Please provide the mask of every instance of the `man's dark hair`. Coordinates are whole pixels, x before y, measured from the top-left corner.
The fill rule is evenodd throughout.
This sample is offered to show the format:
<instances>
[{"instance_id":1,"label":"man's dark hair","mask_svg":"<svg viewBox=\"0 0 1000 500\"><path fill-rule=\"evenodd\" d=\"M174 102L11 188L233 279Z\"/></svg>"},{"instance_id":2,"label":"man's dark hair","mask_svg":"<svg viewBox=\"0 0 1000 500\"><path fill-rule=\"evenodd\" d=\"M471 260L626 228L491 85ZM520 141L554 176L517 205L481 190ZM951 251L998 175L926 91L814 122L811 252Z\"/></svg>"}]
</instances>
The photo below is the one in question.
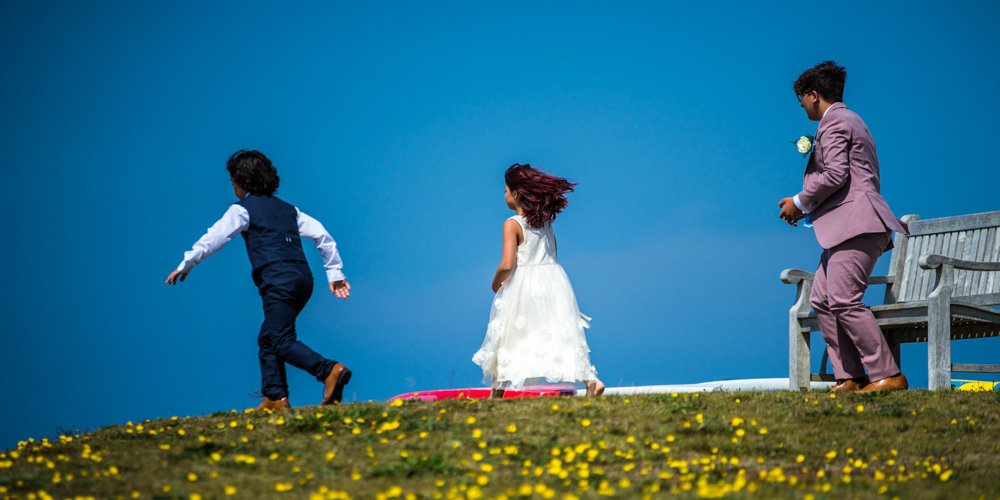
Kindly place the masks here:
<instances>
[{"instance_id":1,"label":"man's dark hair","mask_svg":"<svg viewBox=\"0 0 1000 500\"><path fill-rule=\"evenodd\" d=\"M829 103L843 102L843 92L847 74L846 69L842 66L837 65L834 61L825 61L816 65L802 73L793 84L793 91L799 96L814 90Z\"/></svg>"},{"instance_id":2,"label":"man's dark hair","mask_svg":"<svg viewBox=\"0 0 1000 500\"><path fill-rule=\"evenodd\" d=\"M259 151L253 150L241 150L234 153L229 159L226 167L234 183L251 194L271 196L277 191L280 180L276 170L269 158Z\"/></svg>"}]
</instances>

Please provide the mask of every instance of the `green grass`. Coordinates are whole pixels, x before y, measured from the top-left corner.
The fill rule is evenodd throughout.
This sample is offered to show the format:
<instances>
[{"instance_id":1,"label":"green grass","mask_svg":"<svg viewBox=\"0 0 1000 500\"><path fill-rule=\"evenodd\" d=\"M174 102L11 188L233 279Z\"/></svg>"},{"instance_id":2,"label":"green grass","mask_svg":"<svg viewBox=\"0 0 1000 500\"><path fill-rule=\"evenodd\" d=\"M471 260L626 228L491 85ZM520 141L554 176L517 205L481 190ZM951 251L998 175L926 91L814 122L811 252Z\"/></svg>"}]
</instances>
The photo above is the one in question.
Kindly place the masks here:
<instances>
[{"instance_id":1,"label":"green grass","mask_svg":"<svg viewBox=\"0 0 1000 500\"><path fill-rule=\"evenodd\" d=\"M0 454L0 496L11 498L63 498L81 496L101 498L224 498L229 493L241 498L376 498L483 498L531 496L538 498L657 495L814 498L996 498L1000 488L1000 394L976 393L910 391L905 393L836 396L821 392L714 393L593 398L568 397L499 401L408 402L398 406L376 403L304 408L272 413L221 412L207 417L164 419L104 428L88 434L24 443Z\"/></svg>"}]
</instances>

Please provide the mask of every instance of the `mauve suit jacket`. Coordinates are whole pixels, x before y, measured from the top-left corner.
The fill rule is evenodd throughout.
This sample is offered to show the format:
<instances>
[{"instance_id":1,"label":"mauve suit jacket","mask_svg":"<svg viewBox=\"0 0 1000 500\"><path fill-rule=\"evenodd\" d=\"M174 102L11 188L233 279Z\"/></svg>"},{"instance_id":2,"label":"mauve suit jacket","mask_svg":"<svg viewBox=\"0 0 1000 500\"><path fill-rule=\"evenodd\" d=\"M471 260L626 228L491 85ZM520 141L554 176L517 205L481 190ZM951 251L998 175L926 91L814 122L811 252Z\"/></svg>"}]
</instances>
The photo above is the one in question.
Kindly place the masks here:
<instances>
[{"instance_id":1,"label":"mauve suit jacket","mask_svg":"<svg viewBox=\"0 0 1000 500\"><path fill-rule=\"evenodd\" d=\"M867 127L859 115L848 109L841 101L830 106L819 123L815 141L815 148L809 159L804 176L803 190L798 195L800 203L811 213L813 228L820 246L828 250L851 238L868 233L881 233L889 230L909 234L906 224L895 217L880 192L879 165L874 141Z\"/></svg>"}]
</instances>

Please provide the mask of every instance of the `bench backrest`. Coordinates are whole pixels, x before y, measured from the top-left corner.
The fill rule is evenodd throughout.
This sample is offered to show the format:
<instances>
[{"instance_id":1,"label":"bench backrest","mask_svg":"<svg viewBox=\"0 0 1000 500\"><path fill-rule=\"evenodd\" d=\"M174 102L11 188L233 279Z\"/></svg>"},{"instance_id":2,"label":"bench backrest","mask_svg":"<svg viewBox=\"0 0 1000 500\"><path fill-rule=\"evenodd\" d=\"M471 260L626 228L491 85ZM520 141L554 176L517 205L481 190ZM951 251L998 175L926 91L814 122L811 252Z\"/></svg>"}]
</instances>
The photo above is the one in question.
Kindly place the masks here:
<instances>
[{"instance_id":1,"label":"bench backrest","mask_svg":"<svg viewBox=\"0 0 1000 500\"><path fill-rule=\"evenodd\" d=\"M933 288L935 281L935 271L919 268L919 260L922 255L935 254L972 261L1000 262L1000 211L967 215L921 220L914 214L902 218L909 223L910 236L896 235L889 273L894 276L894 283L886 292L886 303L925 300ZM973 272L955 269L954 297L964 301L986 306L1000 305L1000 272Z\"/></svg>"}]
</instances>

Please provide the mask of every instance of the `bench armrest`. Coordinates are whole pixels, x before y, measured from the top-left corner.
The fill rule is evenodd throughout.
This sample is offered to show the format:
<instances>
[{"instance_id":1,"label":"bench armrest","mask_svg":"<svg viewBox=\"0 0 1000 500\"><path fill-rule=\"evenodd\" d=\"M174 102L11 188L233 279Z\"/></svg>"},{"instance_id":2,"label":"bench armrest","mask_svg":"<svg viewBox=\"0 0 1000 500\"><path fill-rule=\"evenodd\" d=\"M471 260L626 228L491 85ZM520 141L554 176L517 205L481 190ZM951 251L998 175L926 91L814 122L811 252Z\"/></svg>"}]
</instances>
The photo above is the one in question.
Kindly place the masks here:
<instances>
[{"instance_id":1,"label":"bench armrest","mask_svg":"<svg viewBox=\"0 0 1000 500\"><path fill-rule=\"evenodd\" d=\"M991 262L971 261L963 260L936 254L928 254L920 257L919 262L920 267L924 269L935 269L943 265L948 265L958 269L974 271L1000 271L1000 262Z\"/></svg>"},{"instance_id":2,"label":"bench armrest","mask_svg":"<svg viewBox=\"0 0 1000 500\"><path fill-rule=\"evenodd\" d=\"M798 269L784 269L780 275L780 280L786 284L796 284L807 280L811 281L814 277L814 273Z\"/></svg>"}]
</instances>

